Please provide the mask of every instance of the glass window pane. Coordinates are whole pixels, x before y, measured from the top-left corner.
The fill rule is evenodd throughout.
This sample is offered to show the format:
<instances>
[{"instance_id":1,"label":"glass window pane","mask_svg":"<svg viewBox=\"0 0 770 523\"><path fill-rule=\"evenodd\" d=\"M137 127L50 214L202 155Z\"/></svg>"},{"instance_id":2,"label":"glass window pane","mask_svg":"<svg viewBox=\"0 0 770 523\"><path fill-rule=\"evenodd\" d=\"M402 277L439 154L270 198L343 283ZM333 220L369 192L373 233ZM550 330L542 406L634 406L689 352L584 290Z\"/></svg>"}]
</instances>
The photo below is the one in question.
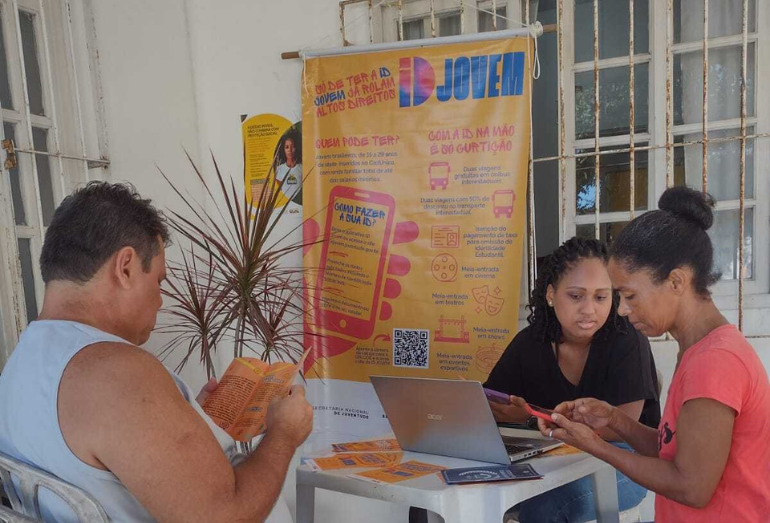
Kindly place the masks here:
<instances>
[{"instance_id":1,"label":"glass window pane","mask_svg":"<svg viewBox=\"0 0 770 523\"><path fill-rule=\"evenodd\" d=\"M714 264L716 269L722 272L722 280L736 280L739 276L739 246L738 242L739 234L739 210L720 211L716 212L713 227L708 231L714 246L715 257ZM753 279L753 256L754 208L745 209L744 264L746 271L746 279Z\"/></svg>"},{"instance_id":2,"label":"glass window pane","mask_svg":"<svg viewBox=\"0 0 770 523\"><path fill-rule=\"evenodd\" d=\"M710 122L740 117L741 61L741 46L735 46L709 50L708 95L708 117ZM674 117L676 125L702 122L703 88L703 55L701 51L674 55ZM747 49L747 116L754 116L755 112L755 46L752 42Z\"/></svg>"},{"instance_id":3,"label":"glass window pane","mask_svg":"<svg viewBox=\"0 0 770 523\"><path fill-rule=\"evenodd\" d=\"M600 59L628 56L629 52L629 6L627 0L599 0L599 51ZM575 63L593 61L594 54L593 47L593 0L576 0L574 17L575 31ZM649 52L649 9L647 0L636 0L634 7L634 54L643 54Z\"/></svg>"},{"instance_id":4,"label":"glass window pane","mask_svg":"<svg viewBox=\"0 0 770 523\"><path fill-rule=\"evenodd\" d=\"M19 255L21 267L24 296L26 309L27 319L30 322L37 319L38 310L36 298L32 256L31 253L30 240L25 238L19 238L18 243Z\"/></svg>"},{"instance_id":5,"label":"glass window pane","mask_svg":"<svg viewBox=\"0 0 770 523\"><path fill-rule=\"evenodd\" d=\"M559 134L558 126L553 124L558 121L558 77L556 33L545 33L538 40L538 51L540 55L541 71L539 79L535 80L532 96L532 103L538 117L533 119L532 124L534 158L550 157L558 155ZM538 260L550 253L560 244L559 239L560 227L558 210L561 206L559 192L559 163L556 161L534 162L534 185L536 236ZM555 4L545 9L541 1L538 13L538 19L543 25L555 23L556 19Z\"/></svg>"},{"instance_id":6,"label":"glass window pane","mask_svg":"<svg viewBox=\"0 0 770 523\"><path fill-rule=\"evenodd\" d=\"M23 55L26 74L27 86L31 113L37 115L45 115L43 104L43 93L35 27L35 15L21 10L19 13Z\"/></svg>"},{"instance_id":7,"label":"glass window pane","mask_svg":"<svg viewBox=\"0 0 770 523\"><path fill-rule=\"evenodd\" d=\"M740 140L724 142L709 142L708 149L708 172L707 191L718 200L738 200L740 196ZM674 181L678 184L685 184L698 188L702 187L702 165L703 148L702 144L674 148L675 166L683 171L683 176ZM745 198L754 198L755 182L754 139L746 139ZM709 139L723 138L740 135L740 129L728 129L709 132ZM681 143L702 140L701 132L675 137L675 143ZM748 127L747 132L748 136L754 133L754 127Z\"/></svg>"},{"instance_id":8,"label":"glass window pane","mask_svg":"<svg viewBox=\"0 0 770 523\"><path fill-rule=\"evenodd\" d=\"M493 16L491 12L491 7L478 11L478 32L488 32L494 30L493 23ZM497 16L497 30L504 30L508 29L507 11L506 7L498 7L495 12Z\"/></svg>"},{"instance_id":9,"label":"glass window pane","mask_svg":"<svg viewBox=\"0 0 770 523\"><path fill-rule=\"evenodd\" d=\"M538 40L538 51L540 58L541 69L539 78L534 80L534 87L532 91L532 105L538 117L532 119L534 158L557 156L559 143L559 129L557 124L559 116L558 91L557 34L552 32L543 34ZM556 23L556 12L553 8L543 12L542 2L538 14L538 20L544 25Z\"/></svg>"},{"instance_id":10,"label":"glass window pane","mask_svg":"<svg viewBox=\"0 0 770 523\"><path fill-rule=\"evenodd\" d=\"M403 23L403 40L413 40L420 39L424 38L424 21L421 19L417 20L414 20ZM398 33L398 26L397 31Z\"/></svg>"},{"instance_id":11,"label":"glass window pane","mask_svg":"<svg viewBox=\"0 0 770 523\"><path fill-rule=\"evenodd\" d=\"M6 109L13 109L8 72L6 49L3 22L5 14L0 7L0 105Z\"/></svg>"},{"instance_id":12,"label":"glass window pane","mask_svg":"<svg viewBox=\"0 0 770 523\"><path fill-rule=\"evenodd\" d=\"M21 182L19 174L19 169L18 165L9 171L13 206L15 222L18 225L27 225ZM7 122L3 122L4 133L5 139L9 139L15 142L15 127L13 123Z\"/></svg>"},{"instance_id":13,"label":"glass window pane","mask_svg":"<svg viewBox=\"0 0 770 523\"><path fill-rule=\"evenodd\" d=\"M47 227L50 223L55 209L55 204L53 186L51 172L51 157L40 154L36 154L35 159L37 170L43 219L43 225ZM33 127L33 141L34 149L38 151L48 151L48 129Z\"/></svg>"},{"instance_id":14,"label":"glass window pane","mask_svg":"<svg viewBox=\"0 0 770 523\"><path fill-rule=\"evenodd\" d=\"M612 154L600 155L600 212L628 212L630 205L630 153L618 153ZM576 211L579 216L594 213L596 196L595 183L595 156L576 158ZM640 151L635 153L635 210L647 210L648 188L648 151ZM590 152L585 150L577 150L578 153Z\"/></svg>"},{"instance_id":15,"label":"glass window pane","mask_svg":"<svg viewBox=\"0 0 770 523\"><path fill-rule=\"evenodd\" d=\"M629 222L612 222L608 223L600 223L600 239L609 245L613 242L614 238L618 236L623 229ZM593 224L585 224L577 225L576 230L576 236L582 238L591 239L595 238L595 225Z\"/></svg>"},{"instance_id":16,"label":"glass window pane","mask_svg":"<svg viewBox=\"0 0 770 523\"><path fill-rule=\"evenodd\" d=\"M703 39L704 0L674 0L674 43L697 41ZM709 0L709 38L715 38L742 34L742 18L743 0ZM749 0L748 25L749 32L754 32L756 28L756 5L754 0Z\"/></svg>"},{"instance_id":17,"label":"glass window pane","mask_svg":"<svg viewBox=\"0 0 770 523\"><path fill-rule=\"evenodd\" d=\"M600 124L600 136L612 136L628 134L630 130L629 87L629 70L627 66L602 69L599 74ZM575 73L575 130L577 139L593 138L595 134L594 95L594 71ZM635 65L635 132L642 133L648 131L649 63Z\"/></svg>"},{"instance_id":18,"label":"glass window pane","mask_svg":"<svg viewBox=\"0 0 770 523\"><path fill-rule=\"evenodd\" d=\"M560 184L558 162L535 162L533 168L535 207L535 221L537 229L536 239L537 245L536 252L539 257L551 253L559 244L559 236L561 229L558 210L561 206L560 191Z\"/></svg>"},{"instance_id":19,"label":"glass window pane","mask_svg":"<svg viewBox=\"0 0 770 523\"><path fill-rule=\"evenodd\" d=\"M459 14L455 14L457 15L443 16L439 19L438 36L453 36L461 34L461 19Z\"/></svg>"}]
</instances>

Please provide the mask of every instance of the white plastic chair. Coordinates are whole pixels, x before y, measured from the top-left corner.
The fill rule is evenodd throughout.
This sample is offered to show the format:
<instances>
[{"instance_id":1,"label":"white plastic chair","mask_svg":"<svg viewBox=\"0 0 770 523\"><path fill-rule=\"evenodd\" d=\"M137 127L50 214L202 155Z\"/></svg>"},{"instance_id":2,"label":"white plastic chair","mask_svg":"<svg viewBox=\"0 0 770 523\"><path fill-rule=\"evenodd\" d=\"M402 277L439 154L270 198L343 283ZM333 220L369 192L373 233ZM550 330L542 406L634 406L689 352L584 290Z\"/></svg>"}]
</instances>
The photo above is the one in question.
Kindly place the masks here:
<instances>
[{"instance_id":1,"label":"white plastic chair","mask_svg":"<svg viewBox=\"0 0 770 523\"><path fill-rule=\"evenodd\" d=\"M22 514L12 510L0 504L0 522L5 523L35 523L39 520L32 519Z\"/></svg>"},{"instance_id":2,"label":"white plastic chair","mask_svg":"<svg viewBox=\"0 0 770 523\"><path fill-rule=\"evenodd\" d=\"M6 495L10 501L12 509L0 505L0 522L7 523L19 523L42 522L38 497L41 486L59 497L69 505L81 523L109 523L109 519L106 513L97 501L85 491L58 478L48 473L19 461L0 452L0 478ZM14 485L14 479L19 488L20 496Z\"/></svg>"}]
</instances>

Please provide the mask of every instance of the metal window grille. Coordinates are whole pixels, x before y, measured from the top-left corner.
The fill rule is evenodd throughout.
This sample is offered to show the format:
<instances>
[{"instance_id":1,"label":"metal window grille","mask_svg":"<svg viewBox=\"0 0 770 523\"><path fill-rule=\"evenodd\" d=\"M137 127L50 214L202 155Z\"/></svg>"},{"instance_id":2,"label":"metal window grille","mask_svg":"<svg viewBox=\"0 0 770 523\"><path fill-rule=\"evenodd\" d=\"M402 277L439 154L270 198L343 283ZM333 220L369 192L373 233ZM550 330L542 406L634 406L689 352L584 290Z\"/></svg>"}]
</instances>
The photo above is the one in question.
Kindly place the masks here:
<instances>
[{"instance_id":1,"label":"metal window grille","mask_svg":"<svg viewBox=\"0 0 770 523\"><path fill-rule=\"evenodd\" d=\"M739 141L739 163L738 236L738 325L743 331L746 270L744 241L746 229L746 160L747 142L769 138L770 133L757 131L758 117L750 118L747 113L748 95L747 91L749 47L758 43L760 12L764 12L763 2L753 3L757 27L753 34L749 34L749 7L755 0L742 0L741 33L737 36L709 38L709 0L703 0L703 36L696 42L674 42L674 0L650 1L650 6L658 16L665 3L665 131L636 134L636 67L641 63L652 64L652 52L636 54L635 0L619 0L628 2L629 23L627 64L628 70L629 129L627 143L617 139L607 139L601 135L601 112L600 85L602 69L617 67L626 59L602 59L599 53L601 36L599 20L600 0L592 0L593 28L593 58L588 69L586 63L575 65L572 56L566 57L565 48L573 49L573 45L565 40L565 29L573 35L575 0L556 0L557 21L555 29L557 35L559 144L557 156L534 158L530 155L528 178L529 224L528 241L530 288L534 280L535 251L533 163L558 162L560 196L559 233L563 242L576 221L568 205L571 196L574 207L574 195L569 186L569 172L574 172L574 162L582 158L593 158L594 167L594 198L593 227L595 237L599 238L604 221L600 201L602 161L609 155L621 153L629 155L629 194L628 219L633 219L636 214L635 182L637 153L665 150L665 183L668 188L674 184L676 150L699 145L702 149L701 185L704 192L708 190L708 149L715 144ZM716 126L709 123L709 51L737 43L741 50L740 81L740 121L717 122ZM701 51L703 92L699 139L687 138L693 135L693 125L676 124L674 112L674 61L687 51ZM593 142L590 147L585 147L585 140L574 140L574 117L571 123L568 116L574 112L574 98L567 96L565 84L573 85L575 72L593 72ZM383 6L396 8L398 13L398 35L403 40L403 20L404 0L384 0L373 6L371 0L347 0L340 3L340 17L343 42L349 45L345 37L345 7L368 1L370 28L370 42L375 42L375 33L371 25L373 11ZM728 129L738 124L738 135L713 137L709 134L716 129ZM435 37L436 0L430 0L428 16L431 21L431 36ZM462 15L469 8L478 9L476 2L453 0ZM523 23L530 24L530 1L522 0ZM497 28L497 7L500 0L492 0L493 29ZM650 23L655 24L657 19L650 18ZM750 124L754 132L747 132Z\"/></svg>"}]
</instances>

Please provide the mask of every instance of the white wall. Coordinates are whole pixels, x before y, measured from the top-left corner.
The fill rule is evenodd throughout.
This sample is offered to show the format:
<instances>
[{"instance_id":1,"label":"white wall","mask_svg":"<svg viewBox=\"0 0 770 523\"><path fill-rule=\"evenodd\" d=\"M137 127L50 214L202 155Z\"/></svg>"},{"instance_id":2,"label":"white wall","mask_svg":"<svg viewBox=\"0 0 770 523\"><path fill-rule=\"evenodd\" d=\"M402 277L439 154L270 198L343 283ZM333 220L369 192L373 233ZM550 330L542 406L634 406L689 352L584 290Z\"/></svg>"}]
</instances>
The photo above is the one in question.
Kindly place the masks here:
<instances>
[{"instance_id":1,"label":"white wall","mask_svg":"<svg viewBox=\"0 0 770 523\"><path fill-rule=\"evenodd\" d=\"M104 96L104 119L108 144L106 152L111 162L110 169L102 175L112 181L129 181L161 208L181 210L180 201L160 175L158 167L178 186L203 202L204 191L183 153L186 149L211 180L213 174L209 149L215 155L223 172L237 180L242 176L241 114L278 113L295 122L300 118L300 85L302 65L300 60L283 61L279 52L315 46L339 46L337 0L309 1L295 0L277 1L139 0L86 0L86 8L90 3L94 21L98 54L98 73ZM187 368L182 374L196 386L203 382L203 373ZM163 341L155 335L148 344L149 350L158 349ZM175 258L173 247L169 256Z\"/></svg>"},{"instance_id":2,"label":"white wall","mask_svg":"<svg viewBox=\"0 0 770 523\"><path fill-rule=\"evenodd\" d=\"M338 29L338 3L334 0L314 0L256 1L232 0L216 2L205 0L187 0L191 59L193 74L192 83L195 98L199 133L198 144L204 170L210 180L214 178L210 154L214 155L223 174L239 181L243 175L243 152L240 117L245 114L276 113L295 123L301 118L300 96L302 73L302 60L281 60L281 52L320 46L340 46L341 39ZM224 369L231 358L228 349L218 357L220 370ZM296 252L296 259L288 256L287 264L301 266L300 255ZM300 241L298 228L292 240Z\"/></svg>"},{"instance_id":3,"label":"white wall","mask_svg":"<svg viewBox=\"0 0 770 523\"><path fill-rule=\"evenodd\" d=\"M185 0L134 0L127 2L116 0L97 0L92 3L95 23L105 110L104 118L109 140L110 180L129 180L144 194L150 195L161 205L169 204L171 194L160 177L156 165L160 167L175 180L188 172L183 147L198 157L197 115L185 4Z\"/></svg>"},{"instance_id":4,"label":"white wall","mask_svg":"<svg viewBox=\"0 0 770 523\"><path fill-rule=\"evenodd\" d=\"M136 186L141 194L152 199L158 207L180 209L179 201L159 172L159 167L175 183L198 198L204 194L184 154L185 149L197 160L200 149L197 112L187 17L186 0L134 0L127 2L116 0L97 0L90 3L94 22L98 63L97 71L103 90L104 122L107 138L107 155L111 162L110 169L102 175L110 181L128 181ZM186 374L196 387L204 381L204 371L191 367ZM162 338L154 335L147 348L156 349L162 345ZM176 252L173 246L167 254L174 259Z\"/></svg>"},{"instance_id":5,"label":"white wall","mask_svg":"<svg viewBox=\"0 0 770 523\"><path fill-rule=\"evenodd\" d=\"M198 105L201 147L212 149L220 161L224 171L239 177L242 170L242 150L239 119L240 114L279 113L294 122L301 118L300 91L302 64L300 60L281 60L280 52L322 45L332 47L340 45L338 4L336 0L229 1L189 0L189 16L191 30L195 93Z\"/></svg>"}]
</instances>

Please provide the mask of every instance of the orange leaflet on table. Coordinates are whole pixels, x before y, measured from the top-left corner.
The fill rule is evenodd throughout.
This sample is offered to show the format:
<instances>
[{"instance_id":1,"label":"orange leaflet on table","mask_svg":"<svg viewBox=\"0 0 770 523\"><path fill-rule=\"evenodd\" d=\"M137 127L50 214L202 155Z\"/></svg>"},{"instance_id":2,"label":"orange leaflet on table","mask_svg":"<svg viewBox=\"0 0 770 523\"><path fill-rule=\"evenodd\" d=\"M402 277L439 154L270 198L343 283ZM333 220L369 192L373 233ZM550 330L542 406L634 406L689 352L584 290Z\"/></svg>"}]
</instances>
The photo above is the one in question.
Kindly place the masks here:
<instances>
[{"instance_id":1,"label":"orange leaflet on table","mask_svg":"<svg viewBox=\"0 0 770 523\"><path fill-rule=\"evenodd\" d=\"M403 452L393 452L389 453L368 453L346 454L339 454L334 456L313 458L305 461L314 471L324 470L335 470L351 468L374 467L385 467L394 465L400 462L403 456Z\"/></svg>"},{"instance_id":2,"label":"orange leaflet on table","mask_svg":"<svg viewBox=\"0 0 770 523\"><path fill-rule=\"evenodd\" d=\"M581 449L565 444L548 451L535 456L535 458L550 457L564 455L569 455L573 454L582 453Z\"/></svg>"},{"instance_id":3,"label":"orange leaflet on table","mask_svg":"<svg viewBox=\"0 0 770 523\"><path fill-rule=\"evenodd\" d=\"M384 451L399 451L401 449L396 439L383 439L377 440L358 442L338 443L332 444L333 452L361 452Z\"/></svg>"},{"instance_id":4,"label":"orange leaflet on table","mask_svg":"<svg viewBox=\"0 0 770 523\"><path fill-rule=\"evenodd\" d=\"M242 357L234 359L222 377L217 387L206 400L202 407L215 423L237 441L247 441L264 432L266 427L264 421L268 406L274 397L286 394L299 368L297 364L280 362L270 365L255 358Z\"/></svg>"},{"instance_id":5,"label":"orange leaflet on table","mask_svg":"<svg viewBox=\"0 0 770 523\"><path fill-rule=\"evenodd\" d=\"M391 467L359 473L352 476L358 479L371 482L383 484L392 484L433 474L442 470L446 469L446 467L439 466L416 461L410 461Z\"/></svg>"}]
</instances>

